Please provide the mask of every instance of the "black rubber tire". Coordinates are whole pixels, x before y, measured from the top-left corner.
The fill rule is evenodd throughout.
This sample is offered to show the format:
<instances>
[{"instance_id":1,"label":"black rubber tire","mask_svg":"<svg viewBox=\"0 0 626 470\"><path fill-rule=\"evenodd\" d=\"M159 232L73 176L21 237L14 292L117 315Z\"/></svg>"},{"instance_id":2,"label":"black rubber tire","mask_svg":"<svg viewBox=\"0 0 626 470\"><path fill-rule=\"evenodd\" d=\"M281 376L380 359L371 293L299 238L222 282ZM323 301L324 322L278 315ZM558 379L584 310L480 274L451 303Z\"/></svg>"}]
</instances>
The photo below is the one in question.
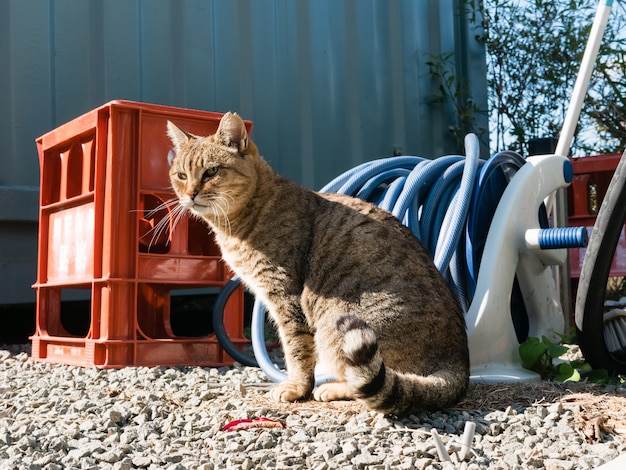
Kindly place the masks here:
<instances>
[{"instance_id":1,"label":"black rubber tire","mask_svg":"<svg viewBox=\"0 0 626 470\"><path fill-rule=\"evenodd\" d=\"M238 278L233 278L222 288L215 303L212 315L212 322L215 335L222 348L236 361L246 366L259 367L255 357L239 350L229 337L225 329L223 319L225 306L228 300L233 293L241 284Z\"/></svg>"},{"instance_id":2,"label":"black rubber tire","mask_svg":"<svg viewBox=\"0 0 626 470\"><path fill-rule=\"evenodd\" d=\"M618 359L607 350L603 333L604 328L603 319L606 286L615 252L626 217L626 151L619 162L608 188L597 217L583 261L575 305L575 319L578 341L584 357L594 369L605 369L611 373L626 374L626 363Z\"/></svg>"}]
</instances>

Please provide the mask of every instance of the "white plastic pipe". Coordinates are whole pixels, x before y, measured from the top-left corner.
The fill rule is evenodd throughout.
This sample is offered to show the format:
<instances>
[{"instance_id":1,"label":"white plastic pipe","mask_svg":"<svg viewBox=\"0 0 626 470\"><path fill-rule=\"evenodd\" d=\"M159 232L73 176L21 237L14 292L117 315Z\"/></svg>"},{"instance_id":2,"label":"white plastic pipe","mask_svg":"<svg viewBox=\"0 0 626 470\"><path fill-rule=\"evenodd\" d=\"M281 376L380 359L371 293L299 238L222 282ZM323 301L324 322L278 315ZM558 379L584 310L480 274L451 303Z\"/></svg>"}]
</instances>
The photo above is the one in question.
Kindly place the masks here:
<instances>
[{"instance_id":1,"label":"white plastic pipe","mask_svg":"<svg viewBox=\"0 0 626 470\"><path fill-rule=\"evenodd\" d=\"M569 105L555 152L556 155L568 156L574 134L584 99L586 93L602 39L609 17L613 0L601 0L599 4L582 60L581 65L574 87Z\"/></svg>"},{"instance_id":2,"label":"white plastic pipe","mask_svg":"<svg viewBox=\"0 0 626 470\"><path fill-rule=\"evenodd\" d=\"M459 457L461 461L464 461L469 454L470 453L476 427L475 423L471 421L467 421L465 424L464 432L461 439L461 451Z\"/></svg>"},{"instance_id":3,"label":"white plastic pipe","mask_svg":"<svg viewBox=\"0 0 626 470\"><path fill-rule=\"evenodd\" d=\"M447 462L451 461L449 454L438 432L435 428L431 428L431 434L434 440L435 445L439 458L441 462Z\"/></svg>"}]
</instances>

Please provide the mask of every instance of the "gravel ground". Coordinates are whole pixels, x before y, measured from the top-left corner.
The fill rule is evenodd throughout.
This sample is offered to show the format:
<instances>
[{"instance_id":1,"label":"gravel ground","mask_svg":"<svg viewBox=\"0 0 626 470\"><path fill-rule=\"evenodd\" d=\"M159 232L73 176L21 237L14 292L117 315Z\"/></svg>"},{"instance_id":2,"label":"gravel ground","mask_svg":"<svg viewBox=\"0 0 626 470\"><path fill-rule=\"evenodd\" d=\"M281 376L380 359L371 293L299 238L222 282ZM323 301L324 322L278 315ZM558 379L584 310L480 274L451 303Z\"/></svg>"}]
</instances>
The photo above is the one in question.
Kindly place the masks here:
<instances>
[{"instance_id":1,"label":"gravel ground","mask_svg":"<svg viewBox=\"0 0 626 470\"><path fill-rule=\"evenodd\" d=\"M29 361L27 346L0 346L0 469L220 469L224 468L241 469L420 469L424 468L465 469L594 469L626 452L626 392L620 388L602 389L585 385L573 388L549 383L488 386L473 385L467 399L452 411L423 413L397 420L370 412L355 402L276 404L265 397L269 384L262 370L244 367L220 368L179 367L129 368L118 370L103 370ZM229 421L265 417L282 422L286 427L256 427L228 432L221 429ZM467 422L475 423L476 429L468 454L462 459L460 440ZM443 461L436 448L433 430L439 435L451 460Z\"/></svg>"}]
</instances>

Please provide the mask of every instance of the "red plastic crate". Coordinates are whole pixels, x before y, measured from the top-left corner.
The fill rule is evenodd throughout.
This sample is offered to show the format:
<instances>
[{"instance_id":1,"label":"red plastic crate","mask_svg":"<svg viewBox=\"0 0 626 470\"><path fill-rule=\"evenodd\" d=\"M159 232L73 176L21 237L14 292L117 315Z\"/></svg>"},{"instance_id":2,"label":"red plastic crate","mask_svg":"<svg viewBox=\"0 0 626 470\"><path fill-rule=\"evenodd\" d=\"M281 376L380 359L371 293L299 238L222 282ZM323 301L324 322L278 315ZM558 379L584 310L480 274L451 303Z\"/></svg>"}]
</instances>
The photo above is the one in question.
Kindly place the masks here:
<instances>
[{"instance_id":1,"label":"red plastic crate","mask_svg":"<svg viewBox=\"0 0 626 470\"><path fill-rule=\"evenodd\" d=\"M569 159L572 163L574 176L571 184L568 188L568 226L586 226L590 236L596 219L596 213L599 209L622 154L607 154L603 155ZM626 276L626 236L623 229L622 230L609 276ZM580 276L586 248L569 249L570 259L570 276L575 283ZM595 197L595 204L592 203Z\"/></svg>"},{"instance_id":2,"label":"red plastic crate","mask_svg":"<svg viewBox=\"0 0 626 470\"><path fill-rule=\"evenodd\" d=\"M224 287L232 275L224 263L208 227L200 221L184 216L174 225L169 208L160 205L176 197L170 187L168 155L172 147L165 131L168 119L187 131L201 135L214 134L222 114L126 101L112 101L65 124L37 139L41 171L39 240L36 329L32 339L32 359L88 366L109 367L169 365L218 366L232 364L232 360L221 348L214 335L195 337L178 337L171 327L170 299L173 290ZM78 290L90 297L90 321L87 335L71 334L64 325L63 293ZM234 343L242 345L247 342L243 334L243 290L231 296L224 313L225 328ZM168 220L168 230L156 236L153 227L162 219ZM246 122L249 133L253 124Z\"/></svg>"}]
</instances>

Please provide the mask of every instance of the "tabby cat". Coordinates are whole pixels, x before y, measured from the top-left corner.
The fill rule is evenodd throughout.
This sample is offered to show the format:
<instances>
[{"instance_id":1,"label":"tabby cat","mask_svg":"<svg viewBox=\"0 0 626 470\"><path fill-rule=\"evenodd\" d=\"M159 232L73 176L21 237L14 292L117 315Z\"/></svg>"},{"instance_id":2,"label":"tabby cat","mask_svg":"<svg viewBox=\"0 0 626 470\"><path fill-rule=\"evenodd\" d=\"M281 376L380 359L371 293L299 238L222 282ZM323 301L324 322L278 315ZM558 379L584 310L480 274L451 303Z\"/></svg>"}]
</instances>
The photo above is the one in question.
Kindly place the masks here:
<instances>
[{"instance_id":1,"label":"tabby cat","mask_svg":"<svg viewBox=\"0 0 626 470\"><path fill-rule=\"evenodd\" d=\"M387 414L403 415L420 410L450 407L464 396L468 386L469 358L464 315L449 287L436 268L422 244L391 214L361 200L341 195L316 193L278 175L259 154L256 146L248 137L243 121L237 114L227 113L221 120L217 132L209 137L194 136L168 122L168 134L175 147L169 176L180 205L206 221L213 231L224 259L268 309L278 328L285 356L288 378L271 390L270 395L276 401L289 402L308 398L312 392L316 400L360 399L371 409ZM319 362L337 380L314 388L314 366Z\"/></svg>"}]
</instances>

